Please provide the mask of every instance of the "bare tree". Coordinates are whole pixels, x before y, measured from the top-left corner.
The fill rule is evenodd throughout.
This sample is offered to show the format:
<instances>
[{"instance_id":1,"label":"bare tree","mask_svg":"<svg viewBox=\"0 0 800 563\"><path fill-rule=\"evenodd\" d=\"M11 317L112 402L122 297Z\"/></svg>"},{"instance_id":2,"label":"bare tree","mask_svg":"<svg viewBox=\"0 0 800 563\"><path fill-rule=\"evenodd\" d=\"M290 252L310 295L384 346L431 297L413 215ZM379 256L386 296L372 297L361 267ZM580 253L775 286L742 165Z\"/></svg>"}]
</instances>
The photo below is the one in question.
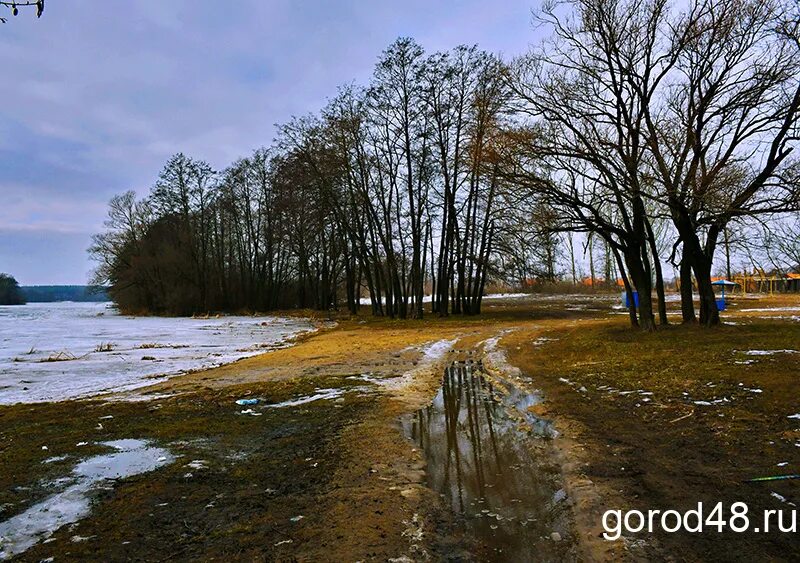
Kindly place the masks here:
<instances>
[{"instance_id":1,"label":"bare tree","mask_svg":"<svg viewBox=\"0 0 800 563\"><path fill-rule=\"evenodd\" d=\"M512 166L508 178L520 185L545 193L565 217L564 229L594 233L607 243L614 254L628 292L634 289L639 293L638 315L631 298L631 322L649 331L656 328L651 299L653 278L657 278L659 303L664 304L659 258L656 253L648 207L654 184L646 172L651 157L646 146L646 116L641 89L630 78L634 76L650 76L662 63L654 54L653 28L664 18L665 1L644 2L621 0L574 0L567 2L546 2L539 16L541 22L553 28L553 37L539 48L514 62L509 73L509 83L516 96L515 109L522 121ZM661 322L666 323L665 307L660 306Z\"/></svg>"},{"instance_id":2,"label":"bare tree","mask_svg":"<svg viewBox=\"0 0 800 563\"><path fill-rule=\"evenodd\" d=\"M662 201L668 205L683 248L682 286L688 285L688 266L694 271L700 296L700 322L708 326L720 323L710 279L712 264L719 239L729 223L737 218L772 213L795 208L798 202L798 162L789 158L798 140L797 130L800 113L800 52L797 41L797 23L789 25L787 15L798 13L791 3L778 0L705 0L692 2L688 11L664 22L658 33L666 39L659 56L670 61L659 91L651 85L646 96L647 143L653 155L654 174L663 189ZM693 320L694 314L689 293L684 296L684 320Z\"/></svg>"}]
</instances>

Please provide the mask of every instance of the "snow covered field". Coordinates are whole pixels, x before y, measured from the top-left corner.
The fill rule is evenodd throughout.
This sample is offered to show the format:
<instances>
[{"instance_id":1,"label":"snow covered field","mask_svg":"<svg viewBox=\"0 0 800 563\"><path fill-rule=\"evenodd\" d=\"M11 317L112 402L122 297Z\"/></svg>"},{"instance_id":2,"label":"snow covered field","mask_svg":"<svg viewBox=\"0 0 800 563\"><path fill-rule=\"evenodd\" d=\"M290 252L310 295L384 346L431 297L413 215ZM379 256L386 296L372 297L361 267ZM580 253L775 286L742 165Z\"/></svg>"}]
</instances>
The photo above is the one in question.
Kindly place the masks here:
<instances>
[{"instance_id":1,"label":"snow covered field","mask_svg":"<svg viewBox=\"0 0 800 563\"><path fill-rule=\"evenodd\" d=\"M181 372L216 366L260 353L283 344L290 338L313 329L310 323L301 319L230 316L207 319L121 316L107 303L37 303L20 306L0 306L0 404L60 400L146 386Z\"/></svg>"}]
</instances>

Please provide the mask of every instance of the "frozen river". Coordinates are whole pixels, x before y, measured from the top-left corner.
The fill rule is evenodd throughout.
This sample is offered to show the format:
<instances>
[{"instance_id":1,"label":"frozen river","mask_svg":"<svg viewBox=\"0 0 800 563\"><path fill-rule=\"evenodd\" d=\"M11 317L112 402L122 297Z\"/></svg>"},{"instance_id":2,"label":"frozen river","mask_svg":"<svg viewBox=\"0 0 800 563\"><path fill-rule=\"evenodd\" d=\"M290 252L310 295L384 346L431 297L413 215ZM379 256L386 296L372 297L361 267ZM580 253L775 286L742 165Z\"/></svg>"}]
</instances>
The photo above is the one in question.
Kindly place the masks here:
<instances>
[{"instance_id":1,"label":"frozen river","mask_svg":"<svg viewBox=\"0 0 800 563\"><path fill-rule=\"evenodd\" d=\"M300 319L269 317L226 316L205 319L195 318L135 317L120 315L109 303L35 303L22 306L0 306L0 404L49 401L88 396L110 391L128 390L152 384L169 376L188 371L221 365L283 345L292 337L314 329L310 322Z\"/></svg>"}]
</instances>

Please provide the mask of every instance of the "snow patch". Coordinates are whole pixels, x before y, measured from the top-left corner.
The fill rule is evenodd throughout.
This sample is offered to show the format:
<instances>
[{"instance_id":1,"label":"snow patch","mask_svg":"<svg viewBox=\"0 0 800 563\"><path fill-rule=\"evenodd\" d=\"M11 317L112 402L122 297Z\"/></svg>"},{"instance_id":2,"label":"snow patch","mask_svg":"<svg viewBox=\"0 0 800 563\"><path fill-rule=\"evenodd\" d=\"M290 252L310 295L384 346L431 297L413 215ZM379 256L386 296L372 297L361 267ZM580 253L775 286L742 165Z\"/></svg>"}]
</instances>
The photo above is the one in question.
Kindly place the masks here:
<instances>
[{"instance_id":1,"label":"snow patch","mask_svg":"<svg viewBox=\"0 0 800 563\"><path fill-rule=\"evenodd\" d=\"M264 405L264 408L278 408L291 407L309 403L320 400L333 399L342 396L346 392L342 389L316 389L315 394L281 402L279 403L268 404Z\"/></svg>"},{"instance_id":2,"label":"snow patch","mask_svg":"<svg viewBox=\"0 0 800 563\"><path fill-rule=\"evenodd\" d=\"M32 506L20 514L0 523L0 560L6 559L25 551L39 542L48 538L64 525L76 522L88 515L91 509L90 493L100 484L110 480L120 479L152 471L170 462L175 458L165 449L152 446L145 440L124 439L101 443L117 451L113 453L91 457L77 464L66 481L73 483L62 491Z\"/></svg>"},{"instance_id":3,"label":"snow patch","mask_svg":"<svg viewBox=\"0 0 800 563\"><path fill-rule=\"evenodd\" d=\"M800 307L777 307L773 308L748 308L740 309L741 312L800 312Z\"/></svg>"},{"instance_id":4,"label":"snow patch","mask_svg":"<svg viewBox=\"0 0 800 563\"><path fill-rule=\"evenodd\" d=\"M430 369L444 357L452 348L456 344L457 339L448 340L444 339L427 344L422 349L422 358L415 368L406 372L400 377L393 378L374 382L387 389L394 390L400 390L411 384L416 377Z\"/></svg>"},{"instance_id":5,"label":"snow patch","mask_svg":"<svg viewBox=\"0 0 800 563\"><path fill-rule=\"evenodd\" d=\"M21 306L0 306L0 404L24 403L63 400L143 387L184 372L210 368L287 345L292 338L315 329L308 320L272 317L225 316L206 318L130 317L121 315L108 303L35 303ZM99 351L99 344L110 344L110 349Z\"/></svg>"},{"instance_id":6,"label":"snow patch","mask_svg":"<svg viewBox=\"0 0 800 563\"><path fill-rule=\"evenodd\" d=\"M776 492L772 491L769 495L775 498L781 502L787 504L791 506L796 506L794 502L789 502L784 496Z\"/></svg>"},{"instance_id":7,"label":"snow patch","mask_svg":"<svg viewBox=\"0 0 800 563\"><path fill-rule=\"evenodd\" d=\"M780 349L778 350L748 350L744 352L746 355L755 356L767 356L779 354L791 354L800 353L796 350L788 349Z\"/></svg>"}]
</instances>

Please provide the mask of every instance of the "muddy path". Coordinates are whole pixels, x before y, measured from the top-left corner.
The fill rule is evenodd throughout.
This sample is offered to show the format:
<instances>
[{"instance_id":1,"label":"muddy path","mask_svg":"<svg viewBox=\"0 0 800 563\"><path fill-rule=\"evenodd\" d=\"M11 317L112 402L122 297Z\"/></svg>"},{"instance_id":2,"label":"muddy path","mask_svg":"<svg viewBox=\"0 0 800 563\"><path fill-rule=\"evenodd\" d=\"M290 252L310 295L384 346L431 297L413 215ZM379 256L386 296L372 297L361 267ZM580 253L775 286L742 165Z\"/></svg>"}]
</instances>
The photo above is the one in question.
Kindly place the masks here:
<instances>
[{"instance_id":1,"label":"muddy path","mask_svg":"<svg viewBox=\"0 0 800 563\"><path fill-rule=\"evenodd\" d=\"M525 408L517 410L515 401L529 402L530 398L515 397L495 387L479 361L470 360L451 363L445 370L442 386L430 405L403 417L404 432L424 452L426 461L426 485L436 491L479 551L472 554L483 560L516 561L561 561L575 557L571 517L561 479L560 469L553 464L549 440L553 434L552 430L539 431L546 423L531 425L524 423L529 414Z\"/></svg>"},{"instance_id":2,"label":"muddy path","mask_svg":"<svg viewBox=\"0 0 800 563\"><path fill-rule=\"evenodd\" d=\"M459 559L508 560L508 548L517 560L559 560L577 553L567 500L548 452L550 439L537 433L514 406L503 403L507 388L489 386L489 374L469 374L455 395L452 374L463 372L464 361L480 362L487 340L520 321L511 318L497 323L434 323L418 328L394 324L347 322L302 339L295 346L208 371L189 374L129 395L110 396L92 400L0 407L0 522L27 514L35 524L7 538L0 552L20 560L188 560L192 559L277 560L428 560ZM81 489L81 501L92 507L77 518L56 519L58 526L36 513L36 506L50 501L80 481L77 468L88 459L114 455L113 440L134 440L165 451L157 465L135 474L105 475ZM463 465L455 489L438 461L449 433L440 431L445 420L451 420L464 454L482 447L491 426L494 454ZM408 422L428 411L427 442L421 447L408 430ZM460 405L455 413L439 411L444 390ZM475 504L475 510L454 510L453 493ZM507 463L518 476L510 480L502 476Z\"/></svg>"},{"instance_id":3,"label":"muddy path","mask_svg":"<svg viewBox=\"0 0 800 563\"><path fill-rule=\"evenodd\" d=\"M492 303L481 317L404 322L373 319L341 319L283 349L211 370L191 373L134 392L85 400L0 407L0 534L13 537L0 546L0 556L23 560L195 560L404 561L479 560L483 561L754 560L762 553L775 560L790 560L800 552L793 534L626 534L613 543L602 539L601 516L606 509L693 508L698 501L728 503L745 500L753 511L795 506L799 500L796 480L743 486L744 478L781 473L796 465L800 442L796 385L800 324L787 315L800 307L796 299L744 299L733 303L724 326L713 332L678 325L648 336L630 330L608 301L570 299L504 305ZM114 461L129 457L142 462L128 467Z\"/></svg>"}]
</instances>

